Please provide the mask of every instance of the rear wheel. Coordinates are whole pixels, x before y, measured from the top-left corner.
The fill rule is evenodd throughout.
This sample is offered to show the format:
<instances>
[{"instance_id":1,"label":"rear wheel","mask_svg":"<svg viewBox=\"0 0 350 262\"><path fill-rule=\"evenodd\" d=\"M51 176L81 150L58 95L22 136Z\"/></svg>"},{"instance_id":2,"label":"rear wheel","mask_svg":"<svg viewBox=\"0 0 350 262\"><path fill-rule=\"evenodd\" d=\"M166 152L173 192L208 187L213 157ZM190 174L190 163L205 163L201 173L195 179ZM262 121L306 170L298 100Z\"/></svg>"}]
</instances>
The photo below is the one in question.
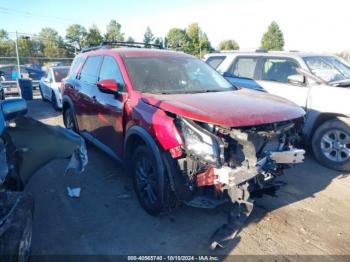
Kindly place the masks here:
<instances>
[{"instance_id":1,"label":"rear wheel","mask_svg":"<svg viewBox=\"0 0 350 262\"><path fill-rule=\"evenodd\" d=\"M46 102L47 101L48 101L44 96L43 94L41 85L39 85L39 88L40 94L42 98L42 100Z\"/></svg>"},{"instance_id":2,"label":"rear wheel","mask_svg":"<svg viewBox=\"0 0 350 262\"><path fill-rule=\"evenodd\" d=\"M52 105L55 110L58 111L61 109L59 108L56 95L54 91L52 91L51 100Z\"/></svg>"},{"instance_id":3,"label":"rear wheel","mask_svg":"<svg viewBox=\"0 0 350 262\"><path fill-rule=\"evenodd\" d=\"M146 212L154 216L158 215L161 213L170 211L175 196L173 191L171 189L168 177L164 172L159 172L157 163L152 151L145 145L140 145L135 149L132 159L132 171L134 186L139 202Z\"/></svg>"},{"instance_id":4,"label":"rear wheel","mask_svg":"<svg viewBox=\"0 0 350 262\"><path fill-rule=\"evenodd\" d=\"M350 171L350 119L341 117L330 120L327 121L318 127L313 136L312 141L312 148L315 156L320 163L327 167L338 171L345 172Z\"/></svg>"}]
</instances>

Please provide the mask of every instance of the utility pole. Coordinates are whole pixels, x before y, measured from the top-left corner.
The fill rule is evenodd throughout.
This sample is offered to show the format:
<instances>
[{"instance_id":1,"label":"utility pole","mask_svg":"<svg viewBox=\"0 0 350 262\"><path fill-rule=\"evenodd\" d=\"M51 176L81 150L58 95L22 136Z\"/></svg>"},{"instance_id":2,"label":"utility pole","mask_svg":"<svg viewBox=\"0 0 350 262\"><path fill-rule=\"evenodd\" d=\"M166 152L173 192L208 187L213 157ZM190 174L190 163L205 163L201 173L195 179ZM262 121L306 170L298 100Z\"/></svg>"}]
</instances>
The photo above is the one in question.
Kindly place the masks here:
<instances>
[{"instance_id":1,"label":"utility pole","mask_svg":"<svg viewBox=\"0 0 350 262\"><path fill-rule=\"evenodd\" d=\"M18 35L16 30L16 34L15 45L16 49L17 63L18 70L17 83L18 91L21 98L21 92L19 84L19 80L21 77L20 67L20 63L18 49Z\"/></svg>"},{"instance_id":2,"label":"utility pole","mask_svg":"<svg viewBox=\"0 0 350 262\"><path fill-rule=\"evenodd\" d=\"M19 59L18 46L18 35L16 30L16 37L15 41L16 53L17 59L18 75L18 79L19 79L21 75L20 74L20 63Z\"/></svg>"}]
</instances>

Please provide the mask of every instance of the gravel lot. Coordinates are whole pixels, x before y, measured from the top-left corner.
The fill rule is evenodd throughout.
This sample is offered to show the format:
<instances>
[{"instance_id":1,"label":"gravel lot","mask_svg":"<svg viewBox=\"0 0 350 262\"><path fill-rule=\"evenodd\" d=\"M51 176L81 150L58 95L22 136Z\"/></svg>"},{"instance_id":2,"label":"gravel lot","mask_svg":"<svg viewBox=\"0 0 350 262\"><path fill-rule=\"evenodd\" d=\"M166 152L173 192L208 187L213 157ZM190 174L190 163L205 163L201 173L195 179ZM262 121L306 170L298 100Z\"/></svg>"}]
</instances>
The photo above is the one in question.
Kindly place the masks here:
<instances>
[{"instance_id":1,"label":"gravel lot","mask_svg":"<svg viewBox=\"0 0 350 262\"><path fill-rule=\"evenodd\" d=\"M257 200L255 208L248 224L229 248L213 252L209 251L207 242L212 233L227 219L224 208L213 210L202 210L184 206L171 215L154 218L148 215L141 209L132 190L131 179L126 176L122 168L99 150L88 145L89 163L86 172L77 176L63 176L67 161L55 161L44 167L34 176L27 188L35 197L36 205L33 238L33 254L109 254L139 255L180 254L199 254L227 255L231 254L267 255L339 255L350 254L350 174L341 174L322 167L309 154L305 163L287 171L281 179L288 184L278 192L278 197L265 196ZM29 103L29 115L46 123L56 125L62 125L62 118L59 112L55 112L49 103L42 102L38 97ZM76 199L68 198L66 190L66 186L82 188L81 197Z\"/></svg>"}]
</instances>

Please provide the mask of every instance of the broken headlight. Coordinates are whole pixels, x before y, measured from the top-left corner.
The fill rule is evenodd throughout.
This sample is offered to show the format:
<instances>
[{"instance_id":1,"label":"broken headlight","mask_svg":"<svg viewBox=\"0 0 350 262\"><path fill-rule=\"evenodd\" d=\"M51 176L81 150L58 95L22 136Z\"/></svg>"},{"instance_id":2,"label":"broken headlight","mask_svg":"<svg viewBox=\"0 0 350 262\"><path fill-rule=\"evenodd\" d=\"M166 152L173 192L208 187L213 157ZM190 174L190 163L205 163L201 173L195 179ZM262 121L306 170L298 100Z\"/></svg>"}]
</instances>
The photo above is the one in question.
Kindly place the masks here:
<instances>
[{"instance_id":1,"label":"broken headlight","mask_svg":"<svg viewBox=\"0 0 350 262\"><path fill-rule=\"evenodd\" d=\"M184 140L185 144L185 148L189 154L198 157L204 161L213 164L217 165L219 161L220 152L220 148L213 134L202 128L190 120L182 119L181 123L182 133Z\"/></svg>"}]
</instances>

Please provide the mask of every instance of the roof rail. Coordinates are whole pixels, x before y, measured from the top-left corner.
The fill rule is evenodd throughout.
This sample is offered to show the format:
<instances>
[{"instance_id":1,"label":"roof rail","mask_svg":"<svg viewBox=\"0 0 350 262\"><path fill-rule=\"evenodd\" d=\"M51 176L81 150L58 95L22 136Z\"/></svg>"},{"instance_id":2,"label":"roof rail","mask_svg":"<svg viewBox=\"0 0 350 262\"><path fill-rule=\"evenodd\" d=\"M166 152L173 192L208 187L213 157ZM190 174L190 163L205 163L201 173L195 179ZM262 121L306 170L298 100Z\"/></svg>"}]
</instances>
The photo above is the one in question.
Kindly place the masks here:
<instances>
[{"instance_id":1,"label":"roof rail","mask_svg":"<svg viewBox=\"0 0 350 262\"><path fill-rule=\"evenodd\" d=\"M161 49L163 49L163 46L154 44L151 44L139 42L132 42L114 41L103 41L100 45L87 47L87 48L82 49L81 53L82 53L95 50L103 49L107 49L109 47L107 46L124 47L131 47L138 48L147 47L151 47Z\"/></svg>"},{"instance_id":2,"label":"roof rail","mask_svg":"<svg viewBox=\"0 0 350 262\"><path fill-rule=\"evenodd\" d=\"M105 49L106 47L102 45L97 45L99 46L90 46L82 49L81 52L82 53L95 50L101 49Z\"/></svg>"},{"instance_id":3,"label":"roof rail","mask_svg":"<svg viewBox=\"0 0 350 262\"><path fill-rule=\"evenodd\" d=\"M114 41L106 41L102 42L102 45L106 46L110 45L124 47L134 47L138 48L147 47L154 47L159 49L163 49L163 46L155 44L146 43L142 42L132 42Z\"/></svg>"},{"instance_id":4,"label":"roof rail","mask_svg":"<svg viewBox=\"0 0 350 262\"><path fill-rule=\"evenodd\" d=\"M266 49L261 48L259 49L258 49L254 52L259 53L268 53L268 50Z\"/></svg>"}]
</instances>

